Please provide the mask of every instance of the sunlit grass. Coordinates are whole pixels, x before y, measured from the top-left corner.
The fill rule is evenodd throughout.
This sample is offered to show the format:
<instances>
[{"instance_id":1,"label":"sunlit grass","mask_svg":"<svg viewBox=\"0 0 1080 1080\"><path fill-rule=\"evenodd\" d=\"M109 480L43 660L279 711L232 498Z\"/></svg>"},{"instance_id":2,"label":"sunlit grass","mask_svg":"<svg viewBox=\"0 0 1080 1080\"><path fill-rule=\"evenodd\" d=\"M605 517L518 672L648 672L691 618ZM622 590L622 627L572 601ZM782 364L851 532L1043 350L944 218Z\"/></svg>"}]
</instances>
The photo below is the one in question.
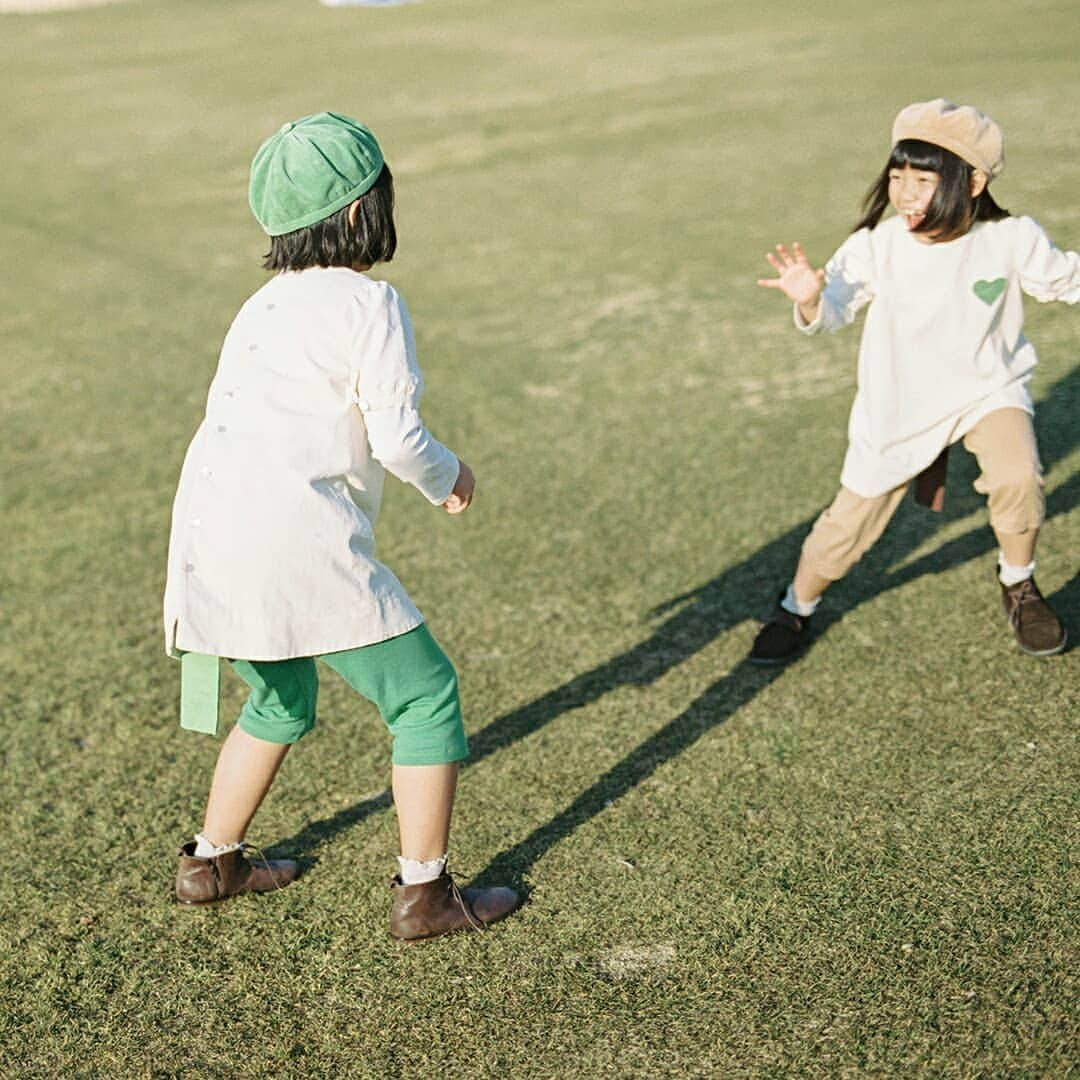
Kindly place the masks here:
<instances>
[{"instance_id":1,"label":"sunlit grass","mask_svg":"<svg viewBox=\"0 0 1080 1080\"><path fill-rule=\"evenodd\" d=\"M1074 160L1078 30L1070 4L792 5L430 2L377 11L277 0L158 0L48 16L0 16L0 62L7 78L0 225L5 267L0 343L5 557L2 562L5 874L0 889L0 1062L4 1075L575 1076L1067 1076L1077 1057L1075 653L1040 664L1016 652L1000 614L990 535L971 462L956 454L944 521L906 506L878 548L824 603L816 645L791 669L761 672L745 663L755 621L787 578L804 532L837 484L858 333L807 342L793 333L785 306L753 285L771 243L799 238L819 262L841 241L884 155L892 114L907 101L944 94L978 103L1003 123L1010 148L999 201L1039 219L1063 247L1080 247ZM459 877L512 882L529 895L523 911L490 933L401 950L385 934L396 827L384 797L390 752L378 719L327 672L319 728L289 759L250 838L307 866L288 892L185 913L170 904L173 849L197 827L218 743L176 728L177 666L164 657L158 617L170 504L183 451L199 419L222 335L242 299L260 283L263 241L245 206L246 164L260 139L286 119L328 106L365 118L381 137L398 181L400 256L384 271L410 301L426 375L428 423L476 468L478 501L461 521L434 513L417 494L392 485L379 531L380 554L405 582L460 670L474 755L462 778L451 856ZM1042 357L1034 385L1050 515L1040 546L1039 583L1080 635L1076 311L1031 305L1028 330ZM226 682L226 708L239 708L240 684Z\"/></svg>"}]
</instances>

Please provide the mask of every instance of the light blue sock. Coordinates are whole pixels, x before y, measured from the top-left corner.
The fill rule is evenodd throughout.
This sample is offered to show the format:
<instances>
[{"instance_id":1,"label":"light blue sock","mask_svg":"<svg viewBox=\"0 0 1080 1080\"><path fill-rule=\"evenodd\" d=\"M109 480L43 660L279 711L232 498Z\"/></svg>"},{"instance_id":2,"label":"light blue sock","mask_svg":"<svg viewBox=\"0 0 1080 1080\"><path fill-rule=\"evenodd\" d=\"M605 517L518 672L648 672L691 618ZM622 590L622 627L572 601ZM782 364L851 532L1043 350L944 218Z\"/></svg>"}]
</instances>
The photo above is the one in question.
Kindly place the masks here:
<instances>
[{"instance_id":1,"label":"light blue sock","mask_svg":"<svg viewBox=\"0 0 1080 1080\"><path fill-rule=\"evenodd\" d=\"M808 603L803 603L797 600L794 593L793 585L789 585L780 605L789 612L803 618L809 618L820 604L821 596Z\"/></svg>"}]
</instances>

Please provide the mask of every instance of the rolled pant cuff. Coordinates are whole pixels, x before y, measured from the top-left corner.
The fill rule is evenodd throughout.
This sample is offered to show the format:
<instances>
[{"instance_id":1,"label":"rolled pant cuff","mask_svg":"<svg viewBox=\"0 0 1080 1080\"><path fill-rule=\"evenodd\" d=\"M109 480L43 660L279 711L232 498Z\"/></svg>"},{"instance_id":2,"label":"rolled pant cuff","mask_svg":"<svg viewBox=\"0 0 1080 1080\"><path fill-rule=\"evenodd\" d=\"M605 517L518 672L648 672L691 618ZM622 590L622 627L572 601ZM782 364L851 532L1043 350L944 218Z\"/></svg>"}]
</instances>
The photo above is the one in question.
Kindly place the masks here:
<instances>
[{"instance_id":1,"label":"rolled pant cuff","mask_svg":"<svg viewBox=\"0 0 1080 1080\"><path fill-rule=\"evenodd\" d=\"M805 561L806 568L818 576L826 579L833 584L847 575L858 560L857 558L842 567L835 564L822 564L811 558Z\"/></svg>"},{"instance_id":2,"label":"rolled pant cuff","mask_svg":"<svg viewBox=\"0 0 1080 1080\"><path fill-rule=\"evenodd\" d=\"M1040 529L1045 520L1045 511L1044 506L1027 513L1015 513L989 516L991 527L997 532L1009 535L1017 535Z\"/></svg>"},{"instance_id":3,"label":"rolled pant cuff","mask_svg":"<svg viewBox=\"0 0 1080 1080\"><path fill-rule=\"evenodd\" d=\"M242 713L237 721L237 725L245 734L262 741L279 745L293 745L312 729L313 723L308 723L301 726L288 727L278 724L265 724L252 721Z\"/></svg>"},{"instance_id":4,"label":"rolled pant cuff","mask_svg":"<svg viewBox=\"0 0 1080 1080\"><path fill-rule=\"evenodd\" d=\"M399 766L413 767L450 764L466 760L469 755L467 744L463 741L442 747L415 747L400 751L395 749L392 754L392 764Z\"/></svg>"}]
</instances>

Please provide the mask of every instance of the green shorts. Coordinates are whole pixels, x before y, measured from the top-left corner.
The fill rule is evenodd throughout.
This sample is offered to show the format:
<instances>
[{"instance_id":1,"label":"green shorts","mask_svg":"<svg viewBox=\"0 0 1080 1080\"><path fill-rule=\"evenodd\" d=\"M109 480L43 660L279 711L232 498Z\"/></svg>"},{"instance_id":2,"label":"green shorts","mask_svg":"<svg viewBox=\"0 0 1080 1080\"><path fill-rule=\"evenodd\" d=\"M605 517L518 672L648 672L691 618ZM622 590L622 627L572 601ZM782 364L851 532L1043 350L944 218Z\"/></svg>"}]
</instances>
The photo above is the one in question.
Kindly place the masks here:
<instances>
[{"instance_id":1,"label":"green shorts","mask_svg":"<svg viewBox=\"0 0 1080 1080\"><path fill-rule=\"evenodd\" d=\"M337 672L353 689L376 705L393 738L392 761L399 765L431 765L459 761L467 757L467 744L464 732L455 669L424 624L410 631L376 644L330 654L277 661L230 660L232 667L252 689L237 721L243 731L257 739L280 744L295 743L314 726L318 688L317 658Z\"/></svg>"}]
</instances>

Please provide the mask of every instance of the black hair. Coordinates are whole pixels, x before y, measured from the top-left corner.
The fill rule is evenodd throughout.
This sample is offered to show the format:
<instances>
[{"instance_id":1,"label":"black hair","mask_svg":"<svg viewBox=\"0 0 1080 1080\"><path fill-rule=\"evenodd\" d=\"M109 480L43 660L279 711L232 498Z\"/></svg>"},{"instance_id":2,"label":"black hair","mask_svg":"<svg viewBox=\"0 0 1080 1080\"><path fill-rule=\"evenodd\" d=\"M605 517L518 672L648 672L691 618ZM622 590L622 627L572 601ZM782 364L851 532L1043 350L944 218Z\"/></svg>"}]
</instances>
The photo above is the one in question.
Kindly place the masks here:
<instances>
[{"instance_id":1,"label":"black hair","mask_svg":"<svg viewBox=\"0 0 1080 1080\"><path fill-rule=\"evenodd\" d=\"M354 223L350 224L349 217L351 203L321 221L285 234L271 237L271 246L263 261L263 268L274 271L297 271L315 267L351 267L391 261L396 250L397 240L393 217L394 201L393 177L389 168L385 163L373 186L359 198Z\"/></svg>"},{"instance_id":2,"label":"black hair","mask_svg":"<svg viewBox=\"0 0 1080 1080\"><path fill-rule=\"evenodd\" d=\"M889 175L891 171L908 165L917 170L935 172L939 177L939 182L924 219L914 231L928 235L935 243L956 239L968 231L975 222L998 220L1009 216L1009 212L998 205L989 192L989 180L977 197L971 198L971 180L974 168L954 153L940 146L920 140L908 139L896 144L881 175L867 193L862 204L863 216L853 230L876 227L889 204Z\"/></svg>"}]
</instances>

